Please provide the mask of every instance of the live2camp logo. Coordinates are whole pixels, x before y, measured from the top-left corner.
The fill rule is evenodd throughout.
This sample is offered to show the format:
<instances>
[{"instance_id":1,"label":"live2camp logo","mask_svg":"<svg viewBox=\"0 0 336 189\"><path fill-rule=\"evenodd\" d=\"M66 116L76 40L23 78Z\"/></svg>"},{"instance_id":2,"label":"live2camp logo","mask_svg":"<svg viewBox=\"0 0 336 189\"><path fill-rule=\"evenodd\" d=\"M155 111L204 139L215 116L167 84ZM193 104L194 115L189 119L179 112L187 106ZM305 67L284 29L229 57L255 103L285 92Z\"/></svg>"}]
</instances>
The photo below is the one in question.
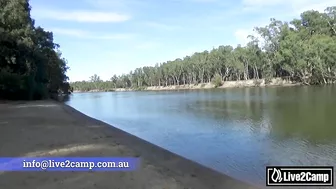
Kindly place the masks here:
<instances>
[{"instance_id":1,"label":"live2camp logo","mask_svg":"<svg viewBox=\"0 0 336 189\"><path fill-rule=\"evenodd\" d=\"M334 180L333 176L334 172L334 168L332 166L314 167L316 166L310 167L300 167L288 166L284 167L280 166L267 166L266 169L266 186L330 186L334 186Z\"/></svg>"}]
</instances>

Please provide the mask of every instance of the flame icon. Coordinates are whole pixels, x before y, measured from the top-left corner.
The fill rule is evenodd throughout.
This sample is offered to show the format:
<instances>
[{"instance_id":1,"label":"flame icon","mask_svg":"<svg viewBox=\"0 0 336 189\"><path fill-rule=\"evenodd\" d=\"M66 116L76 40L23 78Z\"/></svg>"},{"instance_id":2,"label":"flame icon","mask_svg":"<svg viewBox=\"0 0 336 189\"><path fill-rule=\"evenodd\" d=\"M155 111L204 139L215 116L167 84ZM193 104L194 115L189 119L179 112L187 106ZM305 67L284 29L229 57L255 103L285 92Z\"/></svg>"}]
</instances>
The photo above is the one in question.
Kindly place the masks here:
<instances>
[{"instance_id":1,"label":"flame icon","mask_svg":"<svg viewBox=\"0 0 336 189\"><path fill-rule=\"evenodd\" d=\"M275 182L281 182L282 181L282 177L280 169L274 168L273 167L273 172L271 177L274 183Z\"/></svg>"}]
</instances>

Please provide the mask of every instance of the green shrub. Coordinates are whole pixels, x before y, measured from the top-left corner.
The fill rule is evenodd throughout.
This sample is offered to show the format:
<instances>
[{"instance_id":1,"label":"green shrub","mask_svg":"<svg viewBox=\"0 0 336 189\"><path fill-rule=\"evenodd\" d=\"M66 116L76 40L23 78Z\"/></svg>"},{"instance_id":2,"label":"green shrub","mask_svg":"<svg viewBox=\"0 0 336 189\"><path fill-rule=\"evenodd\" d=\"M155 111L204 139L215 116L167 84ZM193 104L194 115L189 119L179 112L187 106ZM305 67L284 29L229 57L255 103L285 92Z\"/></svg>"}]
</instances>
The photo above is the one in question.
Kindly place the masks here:
<instances>
[{"instance_id":1,"label":"green shrub","mask_svg":"<svg viewBox=\"0 0 336 189\"><path fill-rule=\"evenodd\" d=\"M24 93L24 84L23 79L25 78L21 75L14 73L7 69L2 69L4 70L0 70L0 98L9 99L18 99L22 98L19 96L24 96L23 91Z\"/></svg>"},{"instance_id":2,"label":"green shrub","mask_svg":"<svg viewBox=\"0 0 336 189\"><path fill-rule=\"evenodd\" d=\"M4 69L0 71L0 98L12 100L37 100L44 99L48 97L48 90L46 85L42 83L36 83L34 75L22 75L15 73L12 72L8 69Z\"/></svg>"},{"instance_id":3,"label":"green shrub","mask_svg":"<svg viewBox=\"0 0 336 189\"><path fill-rule=\"evenodd\" d=\"M222 79L220 75L218 74L217 74L213 77L212 82L212 83L214 86L216 88L222 85Z\"/></svg>"},{"instance_id":4,"label":"green shrub","mask_svg":"<svg viewBox=\"0 0 336 189\"><path fill-rule=\"evenodd\" d=\"M255 79L253 82L255 86L260 86L262 82L263 81L259 80Z\"/></svg>"},{"instance_id":5,"label":"green shrub","mask_svg":"<svg viewBox=\"0 0 336 189\"><path fill-rule=\"evenodd\" d=\"M133 90L136 91L142 91L146 89L148 87L142 86L137 86L139 87L134 87Z\"/></svg>"}]
</instances>

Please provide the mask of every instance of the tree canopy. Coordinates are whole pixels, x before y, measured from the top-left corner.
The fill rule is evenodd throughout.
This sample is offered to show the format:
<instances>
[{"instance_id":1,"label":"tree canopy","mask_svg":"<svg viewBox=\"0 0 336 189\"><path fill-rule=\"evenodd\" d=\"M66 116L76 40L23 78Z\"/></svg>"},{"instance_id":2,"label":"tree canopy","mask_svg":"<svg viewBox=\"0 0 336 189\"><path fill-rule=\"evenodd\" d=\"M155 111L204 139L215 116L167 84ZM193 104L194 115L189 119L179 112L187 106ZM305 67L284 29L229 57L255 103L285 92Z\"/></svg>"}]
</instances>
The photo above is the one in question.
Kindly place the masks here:
<instances>
[{"instance_id":1,"label":"tree canopy","mask_svg":"<svg viewBox=\"0 0 336 189\"><path fill-rule=\"evenodd\" d=\"M42 27L36 26L30 14L31 8L28 0L0 0L0 98L9 99L27 99L27 100L48 98L51 93L57 93L61 91L64 93L70 93L70 88L66 72L68 70L67 61L61 55L58 44L54 43L53 37L53 33L45 30Z\"/></svg>"},{"instance_id":2,"label":"tree canopy","mask_svg":"<svg viewBox=\"0 0 336 189\"><path fill-rule=\"evenodd\" d=\"M334 83L336 79L336 7L327 7L323 13L312 10L303 12L298 19L294 19L289 22L280 21L272 18L269 24L263 27L257 27L254 29L256 36L248 36L250 42L244 47L239 45L235 48L231 46L227 45L220 46L209 51L197 52L192 55L170 61L159 63L154 66L147 66L135 69L128 74L118 76L114 75L109 81L89 81L75 82L71 84L75 90L86 91L84 90L119 88L139 88L151 86L160 86L194 84L209 82L215 78L218 81L219 76L222 81L257 79L264 79L266 80L277 77L285 77L294 81L306 84L321 84Z\"/></svg>"}]
</instances>

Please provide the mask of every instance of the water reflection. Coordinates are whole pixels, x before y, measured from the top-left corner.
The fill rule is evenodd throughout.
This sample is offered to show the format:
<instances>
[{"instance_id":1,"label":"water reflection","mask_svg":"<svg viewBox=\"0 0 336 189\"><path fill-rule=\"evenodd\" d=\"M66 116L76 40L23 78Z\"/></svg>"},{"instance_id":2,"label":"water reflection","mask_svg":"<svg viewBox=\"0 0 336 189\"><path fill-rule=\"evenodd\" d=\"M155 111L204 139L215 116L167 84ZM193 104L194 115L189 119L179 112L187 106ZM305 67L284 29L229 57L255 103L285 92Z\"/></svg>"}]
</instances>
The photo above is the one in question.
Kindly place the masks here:
<instances>
[{"instance_id":1,"label":"water reflection","mask_svg":"<svg viewBox=\"0 0 336 189\"><path fill-rule=\"evenodd\" d=\"M222 99L215 99L210 97L205 99L197 100L190 107L190 104L180 104L180 109L183 109L200 117L205 117L215 119L220 121L225 120L230 120L238 122L245 122L244 127L251 127L250 130L255 131L268 129L271 136L277 139L295 137L301 137L312 142L325 142L336 139L336 129L335 125L336 121L336 99L332 96L331 87L328 87L326 96L319 88L291 88L293 89L279 88L267 89L269 95L282 96L282 99L276 98L270 100L261 95L266 89L262 88L256 89L247 89L243 90L239 99L233 99L227 95L223 95Z\"/></svg>"}]
</instances>

